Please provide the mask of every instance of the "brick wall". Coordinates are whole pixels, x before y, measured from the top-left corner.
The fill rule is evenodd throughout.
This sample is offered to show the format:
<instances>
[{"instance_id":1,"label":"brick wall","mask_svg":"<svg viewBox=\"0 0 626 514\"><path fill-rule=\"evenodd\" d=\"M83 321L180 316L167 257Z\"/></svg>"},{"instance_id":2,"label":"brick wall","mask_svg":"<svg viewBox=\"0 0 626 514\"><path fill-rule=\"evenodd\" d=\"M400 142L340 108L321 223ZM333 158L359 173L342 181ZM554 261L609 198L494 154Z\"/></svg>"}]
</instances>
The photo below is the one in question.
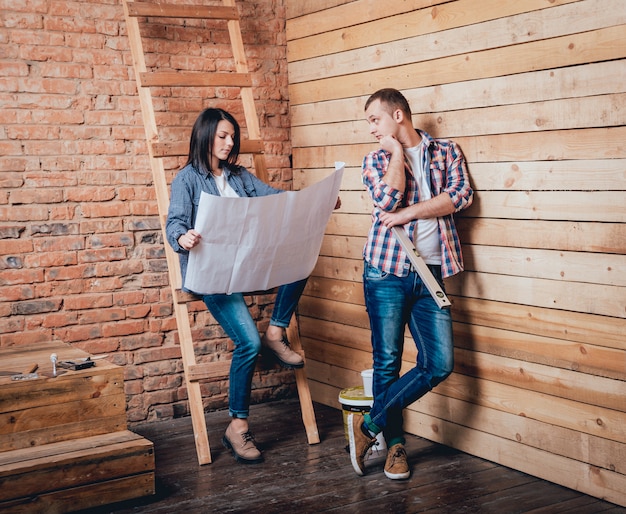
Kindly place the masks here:
<instances>
[{"instance_id":1,"label":"brick wall","mask_svg":"<svg viewBox=\"0 0 626 514\"><path fill-rule=\"evenodd\" d=\"M108 354L113 362L124 366L129 418L130 423L187 414L187 404L159 223L139 104L121 4L119 0L69 2L49 0L0 1L0 284L0 347L51 341L64 341L94 354ZM237 1L250 70L254 73L255 94L271 180L277 187L291 188L290 152L283 0L277 0ZM179 22L156 20L142 26L147 64L163 70L221 70L233 68L226 24L194 20ZM233 90L215 87L197 91L164 88L153 92L159 123L173 128L162 131L161 138L186 139L197 113L206 106L220 106L232 111L243 124L243 115ZM193 311L192 324L201 360L230 350L232 344L204 308ZM254 401L290 395L294 392L293 375L273 368L255 378ZM273 295L250 297L250 307L262 331L268 322ZM223 408L226 404L227 382L221 381L204 385L208 408ZM164 162L170 179L185 160L170 158Z\"/></svg>"}]
</instances>

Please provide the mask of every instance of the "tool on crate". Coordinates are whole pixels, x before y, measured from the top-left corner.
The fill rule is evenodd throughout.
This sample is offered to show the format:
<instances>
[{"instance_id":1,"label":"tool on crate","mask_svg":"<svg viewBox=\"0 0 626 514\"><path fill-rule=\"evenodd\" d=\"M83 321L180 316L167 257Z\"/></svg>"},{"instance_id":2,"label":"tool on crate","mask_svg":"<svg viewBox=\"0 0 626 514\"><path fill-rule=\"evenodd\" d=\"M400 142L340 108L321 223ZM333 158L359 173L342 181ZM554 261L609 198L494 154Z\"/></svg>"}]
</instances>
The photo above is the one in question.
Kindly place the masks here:
<instances>
[{"instance_id":1,"label":"tool on crate","mask_svg":"<svg viewBox=\"0 0 626 514\"><path fill-rule=\"evenodd\" d=\"M53 377L56 377L57 375L57 369L56 365L57 361L58 358L56 353L52 353L50 357L50 358L52 365L52 371Z\"/></svg>"},{"instance_id":2,"label":"tool on crate","mask_svg":"<svg viewBox=\"0 0 626 514\"><path fill-rule=\"evenodd\" d=\"M30 380L39 378L39 374L36 372L39 367L37 363L34 363L21 373L12 375L10 379L14 381L25 380Z\"/></svg>"},{"instance_id":3,"label":"tool on crate","mask_svg":"<svg viewBox=\"0 0 626 514\"><path fill-rule=\"evenodd\" d=\"M425 284L431 295L440 308L451 307L451 302L447 297L441 286L419 254L413 243L401 226L393 226L392 230L396 238L401 245L419 276Z\"/></svg>"},{"instance_id":4,"label":"tool on crate","mask_svg":"<svg viewBox=\"0 0 626 514\"><path fill-rule=\"evenodd\" d=\"M90 357L85 357L87 358L80 359L61 361L57 362L59 367L76 371L78 370L87 369L95 366L95 361Z\"/></svg>"}]
</instances>

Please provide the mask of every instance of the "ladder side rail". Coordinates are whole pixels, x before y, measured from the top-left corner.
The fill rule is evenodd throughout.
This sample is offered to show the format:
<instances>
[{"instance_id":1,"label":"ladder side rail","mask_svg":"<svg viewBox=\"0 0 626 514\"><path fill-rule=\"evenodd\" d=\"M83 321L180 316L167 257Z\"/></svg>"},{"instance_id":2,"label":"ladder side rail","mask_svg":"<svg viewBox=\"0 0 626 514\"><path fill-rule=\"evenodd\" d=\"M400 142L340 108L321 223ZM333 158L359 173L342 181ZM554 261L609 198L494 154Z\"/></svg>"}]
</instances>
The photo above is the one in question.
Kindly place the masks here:
<instances>
[{"instance_id":1,"label":"ladder side rail","mask_svg":"<svg viewBox=\"0 0 626 514\"><path fill-rule=\"evenodd\" d=\"M169 194L162 160L154 157L152 150L152 143L158 139L158 133L151 92L149 89L140 86L139 74L146 71L145 59L138 20L128 15L127 1L123 2L130 47L133 59L137 85L151 166L156 192L159 217L163 237L171 291L176 319L187 390L198 459L201 465L211 462L211 457L201 393L200 384L189 380L187 371L189 367L196 364L187 305L177 303L175 299L176 289L180 287L182 280L177 255L166 241L164 222L167 215Z\"/></svg>"}]
</instances>

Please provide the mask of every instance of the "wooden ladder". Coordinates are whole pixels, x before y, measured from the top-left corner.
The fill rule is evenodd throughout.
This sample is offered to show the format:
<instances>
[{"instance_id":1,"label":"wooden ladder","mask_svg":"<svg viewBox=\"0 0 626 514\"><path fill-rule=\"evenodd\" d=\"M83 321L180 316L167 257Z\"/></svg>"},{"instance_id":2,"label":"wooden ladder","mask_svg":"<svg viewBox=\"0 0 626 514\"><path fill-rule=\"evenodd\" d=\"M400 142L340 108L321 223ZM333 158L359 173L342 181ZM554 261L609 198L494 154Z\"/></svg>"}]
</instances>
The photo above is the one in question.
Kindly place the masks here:
<instances>
[{"instance_id":1,"label":"wooden ladder","mask_svg":"<svg viewBox=\"0 0 626 514\"><path fill-rule=\"evenodd\" d=\"M159 216L164 239L169 200L169 195L163 162L163 157L188 155L188 140L174 143L160 141L150 87L212 87L223 86L239 88L249 139L241 142L241 153L253 154L255 174L263 181L268 182L267 171L256 110L253 97L251 76L249 72L240 29L239 16L234 0L223 0L223 6L169 5L163 3L133 2L123 0L124 11L140 101L149 155L156 192ZM227 24L236 71L226 73L148 72L139 25L138 17L224 20ZM177 255L166 241L165 251L178 331L198 460L200 465L211 463L211 456L200 386L201 380L223 377L228 375L230 362L196 363L189 318L188 302L199 299L181 291L182 282ZM295 374L302 415L309 445L319 443L319 436L305 369L297 369ZM287 336L293 349L303 355L296 315L287 330Z\"/></svg>"}]
</instances>

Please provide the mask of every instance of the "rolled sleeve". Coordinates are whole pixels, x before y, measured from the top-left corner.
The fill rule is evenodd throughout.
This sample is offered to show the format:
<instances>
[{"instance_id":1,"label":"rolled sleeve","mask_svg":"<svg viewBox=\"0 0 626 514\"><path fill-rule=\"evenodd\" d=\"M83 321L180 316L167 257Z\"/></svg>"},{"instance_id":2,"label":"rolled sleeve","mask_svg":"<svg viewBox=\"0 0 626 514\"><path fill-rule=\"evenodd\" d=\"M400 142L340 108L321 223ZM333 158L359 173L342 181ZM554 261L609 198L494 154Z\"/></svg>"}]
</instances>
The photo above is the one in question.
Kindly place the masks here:
<instances>
[{"instance_id":1,"label":"rolled sleeve","mask_svg":"<svg viewBox=\"0 0 626 514\"><path fill-rule=\"evenodd\" d=\"M383 178L389 162L389 156L386 152L379 150L368 154L364 159L362 167L362 180L367 189L372 200L375 206L381 210L386 211L394 211L401 202L404 196L403 192L396 189L385 183Z\"/></svg>"}]
</instances>

